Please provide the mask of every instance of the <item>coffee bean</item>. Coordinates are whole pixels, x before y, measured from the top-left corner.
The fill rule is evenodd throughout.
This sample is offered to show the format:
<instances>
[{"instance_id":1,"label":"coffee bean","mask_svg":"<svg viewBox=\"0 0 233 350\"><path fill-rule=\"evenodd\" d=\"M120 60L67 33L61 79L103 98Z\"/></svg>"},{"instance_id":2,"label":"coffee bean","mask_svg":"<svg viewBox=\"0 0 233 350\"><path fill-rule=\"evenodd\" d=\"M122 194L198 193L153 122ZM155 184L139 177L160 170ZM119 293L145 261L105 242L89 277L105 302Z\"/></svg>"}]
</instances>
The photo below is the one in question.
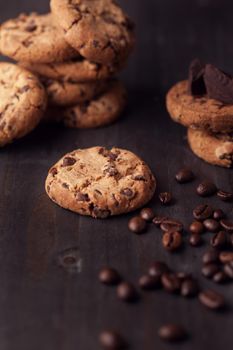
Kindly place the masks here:
<instances>
[{"instance_id":1,"label":"coffee bean","mask_svg":"<svg viewBox=\"0 0 233 350\"><path fill-rule=\"evenodd\" d=\"M211 217L213 213L213 208L211 206L204 204L202 204L198 206L193 210L193 215L196 220L200 220L202 221Z\"/></svg>"},{"instance_id":2,"label":"coffee bean","mask_svg":"<svg viewBox=\"0 0 233 350\"><path fill-rule=\"evenodd\" d=\"M152 221L155 216L153 210L150 208L143 208L140 213L141 218L144 219L144 220L149 222Z\"/></svg>"},{"instance_id":3,"label":"coffee bean","mask_svg":"<svg viewBox=\"0 0 233 350\"><path fill-rule=\"evenodd\" d=\"M174 231L181 232L183 229L183 225L179 220L171 219L173 218L168 218L163 220L160 226L161 230L166 232L167 231L171 232Z\"/></svg>"},{"instance_id":4,"label":"coffee bean","mask_svg":"<svg viewBox=\"0 0 233 350\"><path fill-rule=\"evenodd\" d=\"M189 240L190 245L195 247L200 246L203 242L203 240L200 234L194 233L190 235Z\"/></svg>"},{"instance_id":5,"label":"coffee bean","mask_svg":"<svg viewBox=\"0 0 233 350\"><path fill-rule=\"evenodd\" d=\"M225 264L223 269L224 269L225 274L231 279L233 279L233 261Z\"/></svg>"},{"instance_id":6,"label":"coffee bean","mask_svg":"<svg viewBox=\"0 0 233 350\"><path fill-rule=\"evenodd\" d=\"M184 280L181 285L181 295L185 297L191 297L195 296L198 292L198 286L197 282L193 278L189 278L189 279Z\"/></svg>"},{"instance_id":7,"label":"coffee bean","mask_svg":"<svg viewBox=\"0 0 233 350\"><path fill-rule=\"evenodd\" d=\"M164 273L161 278L162 284L165 290L169 292L170 293L175 293L179 291L181 286L181 282L179 278L173 273Z\"/></svg>"},{"instance_id":8,"label":"coffee bean","mask_svg":"<svg viewBox=\"0 0 233 350\"><path fill-rule=\"evenodd\" d=\"M225 304L225 302L224 297L220 294L212 290L205 290L200 293L199 294L199 301L205 306L211 309L218 309L222 308Z\"/></svg>"},{"instance_id":9,"label":"coffee bean","mask_svg":"<svg viewBox=\"0 0 233 350\"><path fill-rule=\"evenodd\" d=\"M169 192L163 192L159 194L159 198L160 202L164 205L167 205L171 203L172 199L172 194Z\"/></svg>"},{"instance_id":10,"label":"coffee bean","mask_svg":"<svg viewBox=\"0 0 233 350\"><path fill-rule=\"evenodd\" d=\"M218 265L214 263L207 263L209 264L205 264L202 268L202 272L203 276L205 276L207 278L212 278L216 273L220 271L220 269Z\"/></svg>"},{"instance_id":11,"label":"coffee bean","mask_svg":"<svg viewBox=\"0 0 233 350\"><path fill-rule=\"evenodd\" d=\"M144 275L140 277L139 281L139 285L141 289L148 290L152 290L160 286L160 278L158 277L148 275Z\"/></svg>"},{"instance_id":12,"label":"coffee bean","mask_svg":"<svg viewBox=\"0 0 233 350\"><path fill-rule=\"evenodd\" d=\"M229 251L224 251L220 253L219 258L220 260L223 264L232 262L233 260L233 252Z\"/></svg>"},{"instance_id":13,"label":"coffee bean","mask_svg":"<svg viewBox=\"0 0 233 350\"><path fill-rule=\"evenodd\" d=\"M220 222L221 226L227 231L229 232L233 232L233 221L228 220L224 219L223 218Z\"/></svg>"},{"instance_id":14,"label":"coffee bean","mask_svg":"<svg viewBox=\"0 0 233 350\"><path fill-rule=\"evenodd\" d=\"M153 277L157 277L159 278L161 277L163 273L169 272L169 269L165 262L155 261L149 268L148 270L148 274Z\"/></svg>"},{"instance_id":15,"label":"coffee bean","mask_svg":"<svg viewBox=\"0 0 233 350\"><path fill-rule=\"evenodd\" d=\"M228 202L233 200L233 193L224 191L223 190L219 190L217 193L217 196L223 201L228 201Z\"/></svg>"},{"instance_id":16,"label":"coffee bean","mask_svg":"<svg viewBox=\"0 0 233 350\"><path fill-rule=\"evenodd\" d=\"M104 269L103 267L99 273L99 281L104 284L109 285L115 285L119 283L121 279L121 278L118 272L114 269L109 267L105 267Z\"/></svg>"},{"instance_id":17,"label":"coffee bean","mask_svg":"<svg viewBox=\"0 0 233 350\"><path fill-rule=\"evenodd\" d=\"M204 197L210 196L216 193L217 189L217 188L214 183L207 181L203 181L205 182L200 183L197 188L196 191L199 196Z\"/></svg>"},{"instance_id":18,"label":"coffee bean","mask_svg":"<svg viewBox=\"0 0 233 350\"><path fill-rule=\"evenodd\" d=\"M119 333L111 330L106 330L100 333L99 339L100 343L103 348L103 349L110 350L116 350L125 349L126 347L126 343L125 341Z\"/></svg>"},{"instance_id":19,"label":"coffee bean","mask_svg":"<svg viewBox=\"0 0 233 350\"><path fill-rule=\"evenodd\" d=\"M135 288L131 283L127 282L122 282L118 285L117 290L117 294L118 298L124 301L129 302L135 301L138 297L138 296L137 292Z\"/></svg>"},{"instance_id":20,"label":"coffee bean","mask_svg":"<svg viewBox=\"0 0 233 350\"><path fill-rule=\"evenodd\" d=\"M200 234L204 232L204 226L201 222L197 221L193 221L189 227L189 231L192 233L196 234Z\"/></svg>"},{"instance_id":21,"label":"coffee bean","mask_svg":"<svg viewBox=\"0 0 233 350\"><path fill-rule=\"evenodd\" d=\"M213 247L219 248L224 247L227 243L227 236L225 232L224 231L220 231L217 233L211 238L210 243Z\"/></svg>"},{"instance_id":22,"label":"coffee bean","mask_svg":"<svg viewBox=\"0 0 233 350\"><path fill-rule=\"evenodd\" d=\"M220 229L220 225L219 222L213 219L207 219L203 221L203 224L207 231L212 232L216 232Z\"/></svg>"},{"instance_id":23,"label":"coffee bean","mask_svg":"<svg viewBox=\"0 0 233 350\"><path fill-rule=\"evenodd\" d=\"M159 337L163 340L171 342L178 341L180 341L186 338L187 334L183 327L180 326L175 324L167 324L159 328L158 333Z\"/></svg>"},{"instance_id":24,"label":"coffee bean","mask_svg":"<svg viewBox=\"0 0 233 350\"><path fill-rule=\"evenodd\" d=\"M181 282L187 279L191 279L192 277L190 273L188 273L181 271L182 272L177 272L175 273L177 277L181 280Z\"/></svg>"},{"instance_id":25,"label":"coffee bean","mask_svg":"<svg viewBox=\"0 0 233 350\"><path fill-rule=\"evenodd\" d=\"M219 252L215 249L211 249L207 250L204 254L202 258L202 262L205 264L218 262L219 260Z\"/></svg>"},{"instance_id":26,"label":"coffee bean","mask_svg":"<svg viewBox=\"0 0 233 350\"><path fill-rule=\"evenodd\" d=\"M213 212L213 217L215 220L219 220L223 219L225 215L223 211L220 209L218 209Z\"/></svg>"},{"instance_id":27,"label":"coffee bean","mask_svg":"<svg viewBox=\"0 0 233 350\"><path fill-rule=\"evenodd\" d=\"M185 183L190 182L194 179L194 175L192 171L189 169L185 168L183 169L182 169L176 174L175 179L176 179L178 183L182 184Z\"/></svg>"},{"instance_id":28,"label":"coffee bean","mask_svg":"<svg viewBox=\"0 0 233 350\"><path fill-rule=\"evenodd\" d=\"M228 276L222 271L217 272L213 277L213 281L216 283L220 283L218 284L224 283L228 280Z\"/></svg>"},{"instance_id":29,"label":"coffee bean","mask_svg":"<svg viewBox=\"0 0 233 350\"><path fill-rule=\"evenodd\" d=\"M180 248L182 244L182 237L180 233L181 232L172 231L170 232L165 232L162 239L163 246L166 250L170 251L174 251Z\"/></svg>"},{"instance_id":30,"label":"coffee bean","mask_svg":"<svg viewBox=\"0 0 233 350\"><path fill-rule=\"evenodd\" d=\"M162 216L156 216L152 221L155 225L159 227L162 223L163 221L169 219L168 217Z\"/></svg>"},{"instance_id":31,"label":"coffee bean","mask_svg":"<svg viewBox=\"0 0 233 350\"><path fill-rule=\"evenodd\" d=\"M143 233L146 229L146 221L141 218L142 217L136 216L129 221L128 226L129 230L133 232L138 234Z\"/></svg>"}]
</instances>

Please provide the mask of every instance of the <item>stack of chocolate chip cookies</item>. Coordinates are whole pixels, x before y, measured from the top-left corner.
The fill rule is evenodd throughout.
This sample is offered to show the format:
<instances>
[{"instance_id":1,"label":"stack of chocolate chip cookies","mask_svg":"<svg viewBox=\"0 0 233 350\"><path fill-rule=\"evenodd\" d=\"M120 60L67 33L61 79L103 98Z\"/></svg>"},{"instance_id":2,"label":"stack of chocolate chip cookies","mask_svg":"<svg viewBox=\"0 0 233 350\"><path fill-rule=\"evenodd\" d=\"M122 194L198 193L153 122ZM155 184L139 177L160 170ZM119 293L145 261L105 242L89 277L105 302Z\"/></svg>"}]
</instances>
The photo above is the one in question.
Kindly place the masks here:
<instances>
[{"instance_id":1,"label":"stack of chocolate chip cookies","mask_svg":"<svg viewBox=\"0 0 233 350\"><path fill-rule=\"evenodd\" d=\"M111 123L118 118L126 104L126 92L124 86L114 78L116 73L123 68L134 46L134 32L132 22L119 6L112 0L51 0L51 13L43 15L32 13L28 15L22 13L18 18L9 20L1 25L0 32L0 53L18 62L18 66L9 68L12 73L12 79L19 71L23 75L37 77L37 84L44 95L48 95L48 107L59 107L56 113L50 113L50 120L64 122L66 126L82 128L97 127ZM46 108L46 98L44 96L43 112ZM6 66L2 66L1 74L7 70ZM4 130L4 136L9 131ZM21 137L21 132L16 138ZM29 129L35 127L31 125ZM13 84L12 80L9 84Z\"/></svg>"},{"instance_id":2,"label":"stack of chocolate chip cookies","mask_svg":"<svg viewBox=\"0 0 233 350\"><path fill-rule=\"evenodd\" d=\"M217 165L228 168L233 166L233 79L231 75L227 74L211 64L203 64L196 58L190 65L188 81L181 81L171 88L167 95L167 108L172 119L188 128L188 140L190 147L195 154L202 159L211 164Z\"/></svg>"}]
</instances>

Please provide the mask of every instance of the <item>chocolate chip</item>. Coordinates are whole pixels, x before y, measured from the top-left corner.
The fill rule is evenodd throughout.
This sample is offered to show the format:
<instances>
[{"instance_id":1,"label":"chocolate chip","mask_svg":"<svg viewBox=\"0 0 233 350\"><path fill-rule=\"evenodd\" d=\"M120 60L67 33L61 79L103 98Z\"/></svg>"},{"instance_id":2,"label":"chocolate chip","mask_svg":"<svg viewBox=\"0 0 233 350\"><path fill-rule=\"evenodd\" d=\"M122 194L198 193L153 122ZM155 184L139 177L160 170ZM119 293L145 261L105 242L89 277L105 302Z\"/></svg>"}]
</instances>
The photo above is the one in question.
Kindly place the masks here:
<instances>
[{"instance_id":1,"label":"chocolate chip","mask_svg":"<svg viewBox=\"0 0 233 350\"><path fill-rule=\"evenodd\" d=\"M100 345L104 348L102 349L111 350L118 350L125 349L126 347L126 343L125 341L119 333L111 330L106 330L100 333L99 339Z\"/></svg>"},{"instance_id":2,"label":"chocolate chip","mask_svg":"<svg viewBox=\"0 0 233 350\"><path fill-rule=\"evenodd\" d=\"M105 172L103 173L111 177L117 176L119 172L118 171L115 166L111 165L110 165L106 167L103 172Z\"/></svg>"},{"instance_id":3,"label":"chocolate chip","mask_svg":"<svg viewBox=\"0 0 233 350\"><path fill-rule=\"evenodd\" d=\"M58 175L57 174L58 172L56 168L51 168L49 172L53 175L52 176Z\"/></svg>"},{"instance_id":4,"label":"chocolate chip","mask_svg":"<svg viewBox=\"0 0 233 350\"><path fill-rule=\"evenodd\" d=\"M138 294L135 288L131 283L127 282L123 282L119 284L117 288L117 294L118 298L124 301L129 302L135 301L138 297Z\"/></svg>"},{"instance_id":5,"label":"chocolate chip","mask_svg":"<svg viewBox=\"0 0 233 350\"><path fill-rule=\"evenodd\" d=\"M95 48L98 48L99 46L99 42L97 40L93 40L92 43Z\"/></svg>"},{"instance_id":6,"label":"chocolate chip","mask_svg":"<svg viewBox=\"0 0 233 350\"><path fill-rule=\"evenodd\" d=\"M225 302L224 297L220 294L212 290L205 290L200 293L199 294L199 299L202 304L207 307L211 309L218 309L222 308L225 304Z\"/></svg>"},{"instance_id":7,"label":"chocolate chip","mask_svg":"<svg viewBox=\"0 0 233 350\"><path fill-rule=\"evenodd\" d=\"M135 216L129 221L128 226L129 230L133 232L138 234L142 233L146 230L147 224L146 226L146 221L144 220L139 216Z\"/></svg>"},{"instance_id":8,"label":"chocolate chip","mask_svg":"<svg viewBox=\"0 0 233 350\"><path fill-rule=\"evenodd\" d=\"M203 224L207 231L208 230L210 232L216 232L220 229L220 225L219 222L213 219L207 219L203 221Z\"/></svg>"},{"instance_id":9,"label":"chocolate chip","mask_svg":"<svg viewBox=\"0 0 233 350\"><path fill-rule=\"evenodd\" d=\"M164 289L170 293L175 293L179 291L181 286L181 282L179 278L173 273L164 273L162 276L161 281Z\"/></svg>"},{"instance_id":10,"label":"chocolate chip","mask_svg":"<svg viewBox=\"0 0 233 350\"><path fill-rule=\"evenodd\" d=\"M187 334L183 327L180 326L175 324L167 324L159 328L158 333L159 337L163 340L171 342L184 340L186 338Z\"/></svg>"},{"instance_id":11,"label":"chocolate chip","mask_svg":"<svg viewBox=\"0 0 233 350\"><path fill-rule=\"evenodd\" d=\"M29 32L33 32L37 29L37 25L33 22L31 22L27 24L25 28L26 31Z\"/></svg>"},{"instance_id":12,"label":"chocolate chip","mask_svg":"<svg viewBox=\"0 0 233 350\"><path fill-rule=\"evenodd\" d=\"M204 225L201 222L197 221L193 221L191 225L189 226L189 230L190 232L195 234L199 234L203 233L205 228L204 229Z\"/></svg>"},{"instance_id":13,"label":"chocolate chip","mask_svg":"<svg viewBox=\"0 0 233 350\"><path fill-rule=\"evenodd\" d=\"M160 226L161 230L166 232L167 231L171 232L172 230L173 232L176 231L181 232L183 229L183 224L178 220L170 218L164 218Z\"/></svg>"},{"instance_id":14,"label":"chocolate chip","mask_svg":"<svg viewBox=\"0 0 233 350\"><path fill-rule=\"evenodd\" d=\"M106 209L101 209L96 206L95 205L92 211L93 216L96 218L104 219L109 217L111 214L110 210Z\"/></svg>"},{"instance_id":15,"label":"chocolate chip","mask_svg":"<svg viewBox=\"0 0 233 350\"><path fill-rule=\"evenodd\" d=\"M151 222L154 217L154 213L152 209L150 208L143 208L140 212L140 214L141 218L145 220L146 221Z\"/></svg>"},{"instance_id":16,"label":"chocolate chip","mask_svg":"<svg viewBox=\"0 0 233 350\"><path fill-rule=\"evenodd\" d=\"M134 192L129 188L124 188L126 189L122 189L120 192L121 194L127 197L132 198L134 196Z\"/></svg>"},{"instance_id":17,"label":"chocolate chip","mask_svg":"<svg viewBox=\"0 0 233 350\"><path fill-rule=\"evenodd\" d=\"M207 181L203 181L205 182L200 183L197 188L196 191L199 196L205 197L210 196L216 193L217 189L217 188L214 183Z\"/></svg>"},{"instance_id":18,"label":"chocolate chip","mask_svg":"<svg viewBox=\"0 0 233 350\"><path fill-rule=\"evenodd\" d=\"M99 279L101 283L108 285L115 285L119 283L121 279L121 278L118 272L114 269L109 267L105 267L104 269L103 267L99 273Z\"/></svg>"},{"instance_id":19,"label":"chocolate chip","mask_svg":"<svg viewBox=\"0 0 233 350\"><path fill-rule=\"evenodd\" d=\"M210 249L208 250L204 253L204 254L202 258L202 262L205 264L210 263L214 263L219 261L219 252L215 249Z\"/></svg>"},{"instance_id":20,"label":"chocolate chip","mask_svg":"<svg viewBox=\"0 0 233 350\"><path fill-rule=\"evenodd\" d=\"M174 251L179 249L181 247L182 243L182 237L180 233L181 232L172 231L170 232L165 232L162 239L163 246L166 250L170 251Z\"/></svg>"},{"instance_id":21,"label":"chocolate chip","mask_svg":"<svg viewBox=\"0 0 233 350\"><path fill-rule=\"evenodd\" d=\"M74 165L76 163L76 159L71 157L66 157L63 159L63 163L62 165L63 167L70 166Z\"/></svg>"},{"instance_id":22,"label":"chocolate chip","mask_svg":"<svg viewBox=\"0 0 233 350\"><path fill-rule=\"evenodd\" d=\"M158 277L153 276L149 275L144 275L140 277L139 281L139 285L141 289L148 290L152 290L160 286L160 278Z\"/></svg>"},{"instance_id":23,"label":"chocolate chip","mask_svg":"<svg viewBox=\"0 0 233 350\"><path fill-rule=\"evenodd\" d=\"M132 176L132 179L136 181L141 181L145 182L146 180L146 178L144 176L140 175L135 175L137 176Z\"/></svg>"},{"instance_id":24,"label":"chocolate chip","mask_svg":"<svg viewBox=\"0 0 233 350\"><path fill-rule=\"evenodd\" d=\"M203 240L200 234L194 233L192 234L191 234L189 238L189 242L191 246L196 247L200 246L203 242Z\"/></svg>"},{"instance_id":25,"label":"chocolate chip","mask_svg":"<svg viewBox=\"0 0 233 350\"><path fill-rule=\"evenodd\" d=\"M210 243L213 247L220 248L224 247L227 243L227 236L225 232L224 231L220 231L217 233L212 237L211 238Z\"/></svg>"},{"instance_id":26,"label":"chocolate chip","mask_svg":"<svg viewBox=\"0 0 233 350\"><path fill-rule=\"evenodd\" d=\"M24 86L17 91L20 93L24 93L30 90L30 86L28 85L26 85Z\"/></svg>"},{"instance_id":27,"label":"chocolate chip","mask_svg":"<svg viewBox=\"0 0 233 350\"><path fill-rule=\"evenodd\" d=\"M184 168L185 169L181 169L176 175L175 178L177 181L177 182L181 184L190 182L194 179L194 175L192 171L190 169Z\"/></svg>"},{"instance_id":28,"label":"chocolate chip","mask_svg":"<svg viewBox=\"0 0 233 350\"><path fill-rule=\"evenodd\" d=\"M205 69L204 78L205 83L207 92L209 98L219 101L220 101L225 104L233 104L233 82L232 77L228 74L225 73L216 67L210 64L207 64Z\"/></svg>"},{"instance_id":29,"label":"chocolate chip","mask_svg":"<svg viewBox=\"0 0 233 350\"><path fill-rule=\"evenodd\" d=\"M227 231L229 232L233 232L233 221L228 220L224 219L223 218L220 222L221 226Z\"/></svg>"},{"instance_id":30,"label":"chocolate chip","mask_svg":"<svg viewBox=\"0 0 233 350\"><path fill-rule=\"evenodd\" d=\"M163 273L169 272L169 269L166 263L159 261L154 261L156 262L152 263L148 270L148 274L151 276L156 277L161 277Z\"/></svg>"},{"instance_id":31,"label":"chocolate chip","mask_svg":"<svg viewBox=\"0 0 233 350\"><path fill-rule=\"evenodd\" d=\"M172 194L169 192L163 192L159 194L159 198L160 202L164 205L167 205L171 203L172 199Z\"/></svg>"},{"instance_id":32,"label":"chocolate chip","mask_svg":"<svg viewBox=\"0 0 233 350\"><path fill-rule=\"evenodd\" d=\"M206 94L206 89L204 81L204 77L205 65L198 59L194 59L191 63L189 67L188 91L190 95L199 96Z\"/></svg>"},{"instance_id":33,"label":"chocolate chip","mask_svg":"<svg viewBox=\"0 0 233 350\"><path fill-rule=\"evenodd\" d=\"M203 276L207 277L205 278L210 278L214 276L218 271L219 273L220 268L219 267L216 263L207 263L209 264L205 264L202 268L202 272Z\"/></svg>"},{"instance_id":34,"label":"chocolate chip","mask_svg":"<svg viewBox=\"0 0 233 350\"><path fill-rule=\"evenodd\" d=\"M213 217L215 220L219 220L223 219L225 215L223 211L220 209L218 209L213 212Z\"/></svg>"},{"instance_id":35,"label":"chocolate chip","mask_svg":"<svg viewBox=\"0 0 233 350\"><path fill-rule=\"evenodd\" d=\"M90 201L90 199L88 195L88 194L83 193L79 192L76 192L75 196L77 201L88 202Z\"/></svg>"},{"instance_id":36,"label":"chocolate chip","mask_svg":"<svg viewBox=\"0 0 233 350\"><path fill-rule=\"evenodd\" d=\"M202 221L206 219L211 217L213 213L213 208L211 206L204 204L200 205L198 205L193 211L193 215L196 220L200 220Z\"/></svg>"},{"instance_id":37,"label":"chocolate chip","mask_svg":"<svg viewBox=\"0 0 233 350\"><path fill-rule=\"evenodd\" d=\"M233 193L224 191L223 190L219 190L217 193L217 195L222 201L226 201L228 202L233 200Z\"/></svg>"},{"instance_id":38,"label":"chocolate chip","mask_svg":"<svg viewBox=\"0 0 233 350\"><path fill-rule=\"evenodd\" d=\"M69 185L66 183L62 183L62 187L66 189L69 189Z\"/></svg>"},{"instance_id":39,"label":"chocolate chip","mask_svg":"<svg viewBox=\"0 0 233 350\"><path fill-rule=\"evenodd\" d=\"M232 262L233 260L233 252L229 251L224 251L220 253L219 258L220 260L223 264Z\"/></svg>"},{"instance_id":40,"label":"chocolate chip","mask_svg":"<svg viewBox=\"0 0 233 350\"><path fill-rule=\"evenodd\" d=\"M180 292L182 296L187 297L191 297L195 296L198 292L198 286L197 281L192 278L188 278L183 281L181 285L181 290Z\"/></svg>"}]
</instances>

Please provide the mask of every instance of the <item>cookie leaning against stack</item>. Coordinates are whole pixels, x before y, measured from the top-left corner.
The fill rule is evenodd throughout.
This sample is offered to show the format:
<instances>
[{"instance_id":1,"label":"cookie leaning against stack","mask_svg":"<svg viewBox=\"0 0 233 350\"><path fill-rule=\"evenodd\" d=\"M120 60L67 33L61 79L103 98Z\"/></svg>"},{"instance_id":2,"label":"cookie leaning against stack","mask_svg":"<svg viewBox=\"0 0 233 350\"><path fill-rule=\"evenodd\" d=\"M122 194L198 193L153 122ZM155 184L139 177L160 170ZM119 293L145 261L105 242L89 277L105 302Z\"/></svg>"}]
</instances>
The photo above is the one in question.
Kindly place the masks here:
<instances>
[{"instance_id":1,"label":"cookie leaning against stack","mask_svg":"<svg viewBox=\"0 0 233 350\"><path fill-rule=\"evenodd\" d=\"M189 80L180 82L171 88L167 95L167 108L172 119L188 128L188 141L191 149L196 155L211 164L227 167L233 167L233 140L232 136L233 128L233 79L230 75L223 72L211 64L204 65L197 59L191 63L189 73Z\"/></svg>"}]
</instances>

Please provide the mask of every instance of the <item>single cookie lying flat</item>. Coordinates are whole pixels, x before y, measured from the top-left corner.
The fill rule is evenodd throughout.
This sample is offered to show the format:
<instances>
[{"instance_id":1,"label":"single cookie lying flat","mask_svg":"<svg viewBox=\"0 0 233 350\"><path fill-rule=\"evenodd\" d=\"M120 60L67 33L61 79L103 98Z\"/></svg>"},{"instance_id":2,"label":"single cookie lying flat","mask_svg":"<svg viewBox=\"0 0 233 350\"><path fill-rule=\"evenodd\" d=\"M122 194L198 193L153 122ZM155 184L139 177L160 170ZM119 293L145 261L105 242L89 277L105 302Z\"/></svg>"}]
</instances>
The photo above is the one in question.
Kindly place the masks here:
<instances>
[{"instance_id":1,"label":"single cookie lying flat","mask_svg":"<svg viewBox=\"0 0 233 350\"><path fill-rule=\"evenodd\" d=\"M209 163L212 164L224 167L228 167L228 168L233 166L233 134L211 134L203 130L198 130L188 129L188 141L191 148L194 153L199 157Z\"/></svg>"},{"instance_id":2,"label":"single cookie lying flat","mask_svg":"<svg viewBox=\"0 0 233 350\"><path fill-rule=\"evenodd\" d=\"M7 63L0 63L0 146L3 146L25 135L35 128L41 119L46 108L47 100L47 96L43 87L37 78L31 73L13 64Z\"/></svg>"},{"instance_id":3,"label":"single cookie lying flat","mask_svg":"<svg viewBox=\"0 0 233 350\"><path fill-rule=\"evenodd\" d=\"M40 64L29 62L20 62L20 65L29 70L44 77L52 79L65 81L73 83L74 82L87 82L99 80L103 80L107 79L111 77L122 68L123 65L102 65L88 61L86 58L78 57L74 59L66 62L58 63L44 64Z\"/></svg>"},{"instance_id":4,"label":"single cookie lying flat","mask_svg":"<svg viewBox=\"0 0 233 350\"><path fill-rule=\"evenodd\" d=\"M110 150L102 147L94 147L88 149L76 150L66 155L50 169L46 182L46 190L49 197L56 203L62 207L83 215L89 215L96 218L106 218L110 216L130 212L146 204L153 196L156 186L156 181L148 166L143 161L130 151L114 148Z\"/></svg>"},{"instance_id":5,"label":"single cookie lying flat","mask_svg":"<svg viewBox=\"0 0 233 350\"><path fill-rule=\"evenodd\" d=\"M202 129L216 133L220 132L223 133L231 133L233 130L233 105L226 105L216 100L210 99L206 96L199 97L195 97L188 94L188 81L182 81L173 86L168 93L166 101L168 111L170 115L174 121L184 125L184 126L196 129Z\"/></svg>"},{"instance_id":6,"label":"single cookie lying flat","mask_svg":"<svg viewBox=\"0 0 233 350\"><path fill-rule=\"evenodd\" d=\"M107 87L107 82L103 81L86 83L75 83L65 82L54 80L43 78L45 79L41 79L45 87L46 91L48 95L48 101L49 105L62 106L68 106L76 104L82 104L92 99L96 96L104 91Z\"/></svg>"},{"instance_id":7,"label":"single cookie lying flat","mask_svg":"<svg viewBox=\"0 0 233 350\"><path fill-rule=\"evenodd\" d=\"M85 57L92 61L105 64L112 62L120 62L126 59L131 51L134 44L134 35L132 23L119 6L112 0L51 0L51 10L56 19L58 24L64 29L66 41Z\"/></svg>"},{"instance_id":8,"label":"single cookie lying flat","mask_svg":"<svg viewBox=\"0 0 233 350\"><path fill-rule=\"evenodd\" d=\"M118 81L114 81L109 84L107 91L86 103L81 105L77 105L73 107L68 108L64 110L64 114L63 121L66 126L76 128L94 128L110 124L119 118L126 105L127 97L126 91L123 85Z\"/></svg>"},{"instance_id":9,"label":"single cookie lying flat","mask_svg":"<svg viewBox=\"0 0 233 350\"><path fill-rule=\"evenodd\" d=\"M29 15L22 14L18 18L9 20L1 25L0 30L0 52L5 55L13 59L20 61L30 61L43 63L58 62L69 59L78 55L78 53L65 41L63 31L55 25L52 14L40 15L33 13Z\"/></svg>"}]
</instances>

